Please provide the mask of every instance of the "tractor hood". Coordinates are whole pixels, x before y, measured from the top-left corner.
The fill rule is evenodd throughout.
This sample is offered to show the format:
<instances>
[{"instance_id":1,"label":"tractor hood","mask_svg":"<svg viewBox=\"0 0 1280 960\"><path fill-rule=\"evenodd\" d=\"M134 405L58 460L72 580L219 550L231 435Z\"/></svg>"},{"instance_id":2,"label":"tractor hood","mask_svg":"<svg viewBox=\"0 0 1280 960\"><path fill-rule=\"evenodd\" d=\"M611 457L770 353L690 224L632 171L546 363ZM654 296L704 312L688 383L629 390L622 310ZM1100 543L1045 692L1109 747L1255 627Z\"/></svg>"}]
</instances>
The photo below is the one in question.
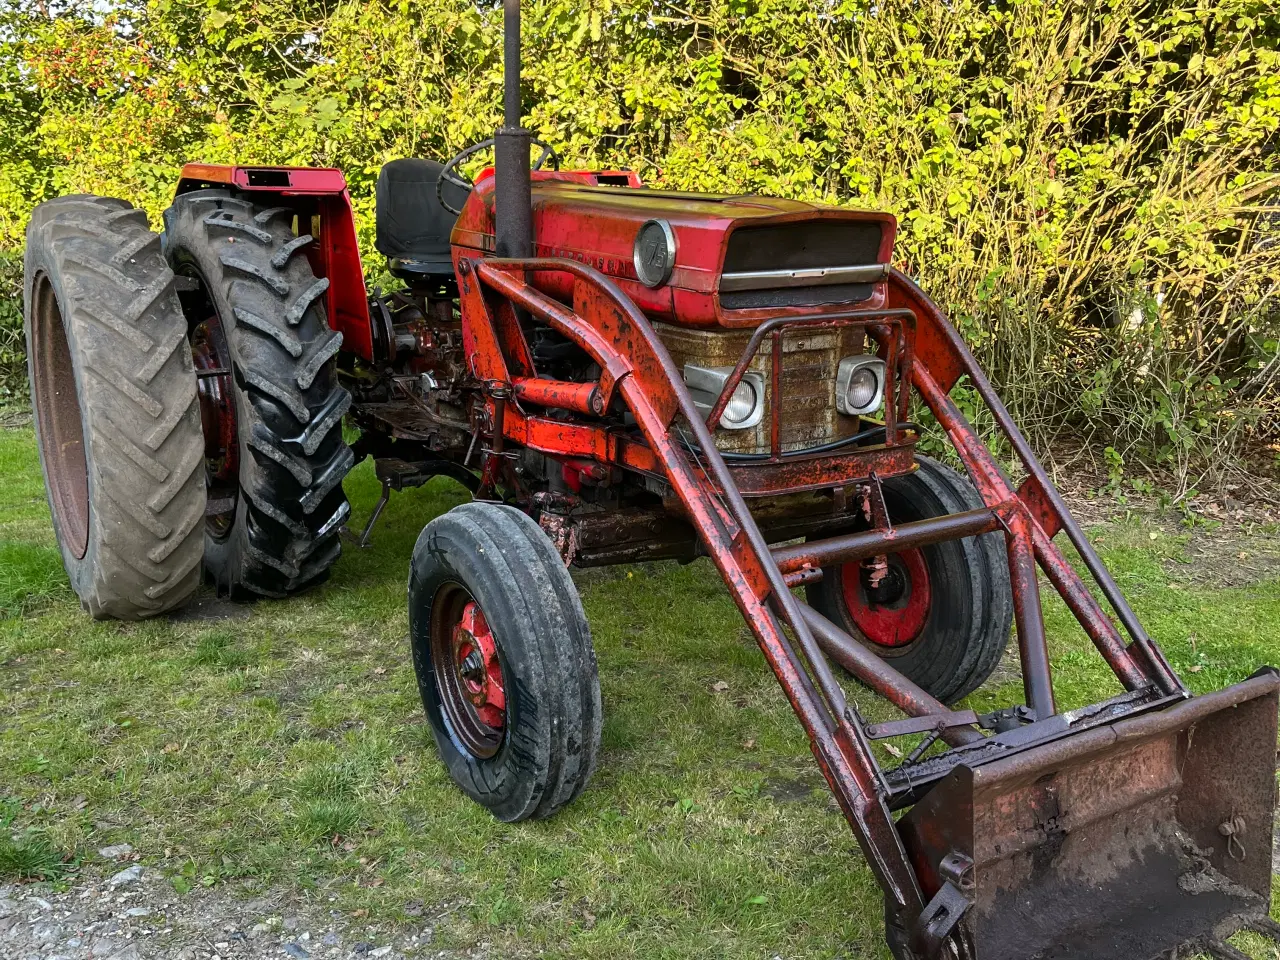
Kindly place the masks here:
<instances>
[{"instance_id":1,"label":"tractor hood","mask_svg":"<svg viewBox=\"0 0 1280 960\"><path fill-rule=\"evenodd\" d=\"M568 258L591 265L616 281L641 309L656 319L688 326L748 327L773 317L881 306L897 226L891 214L830 207L779 198L692 193L645 189L633 173L535 172L532 187L535 256ZM483 172L451 235L455 258L491 254L494 249L492 172ZM567 274L543 273L533 282L550 295L567 298L572 288Z\"/></svg>"}]
</instances>

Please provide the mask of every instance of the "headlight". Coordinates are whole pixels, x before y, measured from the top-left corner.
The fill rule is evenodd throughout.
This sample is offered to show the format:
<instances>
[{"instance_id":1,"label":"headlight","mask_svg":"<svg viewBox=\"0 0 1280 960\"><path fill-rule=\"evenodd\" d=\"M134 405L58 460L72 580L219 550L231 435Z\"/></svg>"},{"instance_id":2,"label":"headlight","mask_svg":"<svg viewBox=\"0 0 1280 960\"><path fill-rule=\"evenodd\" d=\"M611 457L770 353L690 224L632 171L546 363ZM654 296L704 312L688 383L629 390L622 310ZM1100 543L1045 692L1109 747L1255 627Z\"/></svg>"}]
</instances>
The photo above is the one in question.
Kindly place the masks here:
<instances>
[{"instance_id":1,"label":"headlight","mask_svg":"<svg viewBox=\"0 0 1280 960\"><path fill-rule=\"evenodd\" d=\"M660 287L668 281L674 268L676 252L676 242L673 230L667 220L648 220L638 231L633 249L633 263L640 281L650 288Z\"/></svg>"},{"instance_id":2,"label":"headlight","mask_svg":"<svg viewBox=\"0 0 1280 960\"><path fill-rule=\"evenodd\" d=\"M737 430L755 427L762 420L764 409L764 379L759 373L746 373L735 388L720 418L720 426L726 429ZM733 367L705 367L687 363L684 368L684 378L697 408L704 417L710 414L711 410L733 371Z\"/></svg>"},{"instance_id":3,"label":"headlight","mask_svg":"<svg viewBox=\"0 0 1280 960\"><path fill-rule=\"evenodd\" d=\"M863 355L844 358L839 364L836 382L836 406L839 413L852 416L869 414L880 408L884 400L885 363L875 356Z\"/></svg>"}]
</instances>

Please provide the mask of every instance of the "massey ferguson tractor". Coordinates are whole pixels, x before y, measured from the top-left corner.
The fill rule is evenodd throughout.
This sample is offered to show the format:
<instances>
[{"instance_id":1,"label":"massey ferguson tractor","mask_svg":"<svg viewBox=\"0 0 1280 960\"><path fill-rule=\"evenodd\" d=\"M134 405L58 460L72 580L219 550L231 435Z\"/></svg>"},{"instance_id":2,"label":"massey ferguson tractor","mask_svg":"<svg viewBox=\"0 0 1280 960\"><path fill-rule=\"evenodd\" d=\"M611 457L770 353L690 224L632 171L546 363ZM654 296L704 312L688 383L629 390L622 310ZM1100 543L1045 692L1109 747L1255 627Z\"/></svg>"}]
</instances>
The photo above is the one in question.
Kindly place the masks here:
<instances>
[{"instance_id":1,"label":"massey ferguson tractor","mask_svg":"<svg viewBox=\"0 0 1280 960\"><path fill-rule=\"evenodd\" d=\"M328 577L350 514L341 481L356 462L371 457L384 492L362 542L390 493L445 475L467 485L475 499L425 524L412 555L408 599L413 665L441 758L461 789L505 822L550 815L583 791L598 761L602 707L590 630L567 567L707 556L716 566L809 738L812 751L884 892L886 941L897 960L1138 960L1166 956L1244 957L1225 938L1244 928L1277 935L1269 914L1279 673L1269 668L1221 692L1193 697L1140 624L966 346L939 307L893 264L895 220L891 215L777 199L650 190L630 171L561 170L555 151L521 128L519 0L505 0L505 127L444 164L413 158L386 164L377 183L377 245L403 290L367 294L344 175L333 169L186 165L159 236L128 202L79 194L39 205L26 234L26 334L39 449L58 541L74 591L94 617L148 617L180 606L205 578L230 597L286 597ZM1056 704L1041 606L1041 576L1061 597L1116 676L1121 694L1066 712ZM1024 701L987 714L952 706L988 679L1003 653L1015 625ZM948 396L965 377L1022 465L1016 485ZM913 395L946 432L964 473L918 454ZM867 723L853 696L883 695L905 718ZM461 163L491 145L496 165L469 181ZM872 743L897 740L898 765L882 767Z\"/></svg>"}]
</instances>

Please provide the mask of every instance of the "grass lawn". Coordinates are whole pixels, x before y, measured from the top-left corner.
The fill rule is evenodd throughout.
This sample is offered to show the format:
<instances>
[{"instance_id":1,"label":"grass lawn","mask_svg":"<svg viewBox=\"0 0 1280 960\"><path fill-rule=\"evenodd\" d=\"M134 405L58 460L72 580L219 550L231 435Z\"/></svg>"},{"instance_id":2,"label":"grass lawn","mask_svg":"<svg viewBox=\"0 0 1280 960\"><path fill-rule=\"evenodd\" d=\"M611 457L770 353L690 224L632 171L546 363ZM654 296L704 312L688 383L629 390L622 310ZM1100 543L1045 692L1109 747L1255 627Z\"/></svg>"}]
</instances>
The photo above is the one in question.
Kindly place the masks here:
<instances>
[{"instance_id":1,"label":"grass lawn","mask_svg":"<svg viewBox=\"0 0 1280 960\"><path fill-rule=\"evenodd\" d=\"M0 428L0 828L0 874L25 858L81 857L105 843L129 842L182 891L195 884L302 888L335 897L343 910L395 921L411 901L424 901L440 946L490 943L494 956L637 957L881 957L881 897L842 817L830 801L797 722L709 564L640 566L589 572L578 577L596 641L606 713L601 768L581 799L549 822L501 825L451 787L423 720L408 655L404 594L410 549L423 523L464 499L463 490L444 481L394 497L367 550L348 547L329 584L294 599L233 609L231 618L204 620L194 616L136 624L90 621L68 589L52 538L32 432ZM1239 681L1264 662L1280 662L1280 580L1227 589L1178 576L1186 538L1133 521L1094 531L1105 558L1174 665L1198 692ZM1119 689L1056 599L1046 606L1061 705L1088 703ZM1005 670L969 703L980 710L1022 698L1017 674ZM377 484L366 462L345 483L360 523L376 500ZM51 844L52 854L8 841L12 831L33 829ZM894 715L863 693L856 697L871 718ZM1260 959L1277 953L1244 937L1238 942ZM1257 534L1274 545L1280 532Z\"/></svg>"}]
</instances>

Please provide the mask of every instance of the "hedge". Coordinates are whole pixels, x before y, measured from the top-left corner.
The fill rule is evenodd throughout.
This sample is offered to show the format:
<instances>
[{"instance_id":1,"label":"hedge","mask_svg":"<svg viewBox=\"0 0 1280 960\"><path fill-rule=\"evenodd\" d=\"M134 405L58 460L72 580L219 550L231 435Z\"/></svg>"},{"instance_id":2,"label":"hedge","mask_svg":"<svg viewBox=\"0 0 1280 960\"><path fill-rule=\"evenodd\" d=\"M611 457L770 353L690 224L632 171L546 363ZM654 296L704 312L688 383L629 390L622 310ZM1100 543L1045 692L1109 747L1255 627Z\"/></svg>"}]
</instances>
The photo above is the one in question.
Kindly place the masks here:
<instances>
[{"instance_id":1,"label":"hedge","mask_svg":"<svg viewBox=\"0 0 1280 960\"><path fill-rule=\"evenodd\" d=\"M1188 480L1192 465L1277 433L1280 407L1280 224L1270 205L1280 203L1280 5L1274 0L1226 0L1218 3L923 0L526 0L525 121L576 165L633 166L650 184L687 189L766 193L893 211L902 223L897 258L950 311L1016 412L1042 440L1064 430L1082 433L1117 462L1137 454ZM339 165L351 182L370 270L381 270L372 248L373 183L381 163L406 154L443 157L491 134L500 117L500 8L493 0L319 3L314 0L0 0L0 258L17 259L31 206L61 192L91 192L127 197L158 218L184 160ZM16 314L6 305L0 323L10 331Z\"/></svg>"}]
</instances>

